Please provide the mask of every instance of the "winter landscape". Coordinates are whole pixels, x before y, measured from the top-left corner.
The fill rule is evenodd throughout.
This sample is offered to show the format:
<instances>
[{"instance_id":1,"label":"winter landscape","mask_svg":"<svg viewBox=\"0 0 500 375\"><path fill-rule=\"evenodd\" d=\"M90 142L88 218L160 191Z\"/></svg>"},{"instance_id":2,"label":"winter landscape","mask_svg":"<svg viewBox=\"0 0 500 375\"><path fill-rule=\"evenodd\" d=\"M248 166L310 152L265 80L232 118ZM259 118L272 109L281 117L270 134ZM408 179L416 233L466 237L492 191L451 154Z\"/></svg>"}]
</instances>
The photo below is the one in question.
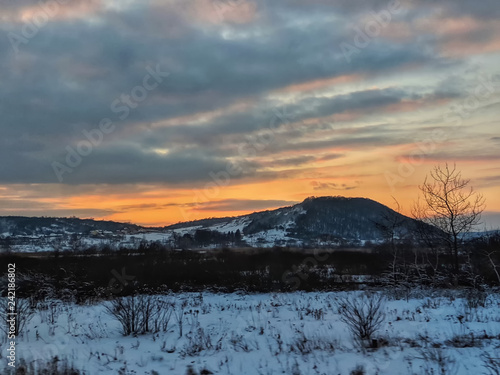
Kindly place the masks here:
<instances>
[{"instance_id":1,"label":"winter landscape","mask_svg":"<svg viewBox=\"0 0 500 375\"><path fill-rule=\"evenodd\" d=\"M500 2L494 0L160 0L0 0L0 349L0 375L500 375L500 179L498 121L500 113Z\"/></svg>"},{"instance_id":2,"label":"winter landscape","mask_svg":"<svg viewBox=\"0 0 500 375\"><path fill-rule=\"evenodd\" d=\"M475 210L454 211L446 223L468 225L459 235L458 269L454 269L453 234L431 217L429 222L405 216L370 199L335 197L308 198L303 204L241 217L206 220L147 230L138 226L93 220L3 217L4 253L1 258L10 268L2 283L5 291L15 282L17 299L4 296L3 311L10 311L9 301L15 301L15 353L19 366L16 372L5 365L4 373L27 374L343 374L468 374L473 373L498 374L500 361L500 303L498 266L500 253L500 231L472 232ZM9 360L10 324L3 331L3 357ZM277 247L276 239L290 241L298 247ZM143 236L138 243L131 242L127 230ZM452 206L461 195L449 194L447 198ZM107 234L99 243L92 237ZM255 244L253 233L264 239ZM452 176L459 172L447 169Z\"/></svg>"}]
</instances>

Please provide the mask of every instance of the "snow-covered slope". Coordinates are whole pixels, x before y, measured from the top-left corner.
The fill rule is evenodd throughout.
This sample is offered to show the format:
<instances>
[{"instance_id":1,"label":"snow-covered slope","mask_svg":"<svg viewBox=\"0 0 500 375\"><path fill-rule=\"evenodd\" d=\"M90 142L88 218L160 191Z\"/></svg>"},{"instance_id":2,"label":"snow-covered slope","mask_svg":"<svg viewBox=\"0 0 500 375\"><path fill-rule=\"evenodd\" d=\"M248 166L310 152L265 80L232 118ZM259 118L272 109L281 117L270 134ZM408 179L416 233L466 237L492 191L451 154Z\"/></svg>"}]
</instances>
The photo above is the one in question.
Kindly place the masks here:
<instances>
[{"instance_id":1,"label":"snow-covered slope","mask_svg":"<svg viewBox=\"0 0 500 375\"><path fill-rule=\"evenodd\" d=\"M304 244L315 245L339 245L344 244L361 245L368 241L377 242L383 240L384 236L380 228L390 220L396 219L401 222L399 230L401 234L408 233L415 223L413 219L406 217L375 201L363 198L327 197L313 197L295 205L267 211L258 212L238 217L230 218L207 219L185 223L181 223L166 228L193 235L199 230L226 232L240 230L246 243L251 246L267 247L274 246L300 246Z\"/></svg>"},{"instance_id":2,"label":"snow-covered slope","mask_svg":"<svg viewBox=\"0 0 500 375\"><path fill-rule=\"evenodd\" d=\"M257 212L242 216L199 220L177 224L162 228L147 228L131 224L72 218L50 218L0 217L0 248L18 251L48 251L57 250L64 251L79 250L94 246L100 248L108 247L112 249L125 248L136 248L141 245L156 242L171 248L204 248L249 246L258 247L288 246L292 247L311 246L334 246L338 245L361 246L367 241L376 242L383 240L384 236L381 227L388 221L396 219L401 223L399 230L401 234L408 233L415 224L413 220L397 213L382 204L366 198L322 197L316 198L312 197L296 205L272 210Z\"/></svg>"}]
</instances>

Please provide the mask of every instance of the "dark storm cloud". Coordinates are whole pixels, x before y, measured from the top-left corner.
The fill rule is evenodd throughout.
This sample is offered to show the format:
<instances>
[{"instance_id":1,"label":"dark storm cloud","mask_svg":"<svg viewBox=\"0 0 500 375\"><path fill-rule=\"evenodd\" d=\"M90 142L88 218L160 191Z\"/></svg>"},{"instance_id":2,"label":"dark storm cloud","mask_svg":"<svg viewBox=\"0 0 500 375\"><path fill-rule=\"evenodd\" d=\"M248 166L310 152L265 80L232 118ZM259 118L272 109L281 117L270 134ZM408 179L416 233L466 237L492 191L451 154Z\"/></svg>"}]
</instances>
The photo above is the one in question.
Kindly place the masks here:
<instances>
[{"instance_id":1,"label":"dark storm cloud","mask_svg":"<svg viewBox=\"0 0 500 375\"><path fill-rule=\"evenodd\" d=\"M114 212L113 210L91 209L54 209L54 205L52 204L41 202L35 200L17 199L5 199L0 197L1 216L15 216L19 215L28 216L46 216L48 211L53 216L57 217L72 216L77 215L80 217L87 217L108 215Z\"/></svg>"},{"instance_id":2,"label":"dark storm cloud","mask_svg":"<svg viewBox=\"0 0 500 375\"><path fill-rule=\"evenodd\" d=\"M43 217L47 217L47 213L50 213L50 217L72 217L76 216L80 218L103 217L115 213L115 211L111 210L89 209L55 209L52 207L44 207L40 208L32 207L24 209L21 207L11 209L2 209L1 214L3 216L14 216Z\"/></svg>"},{"instance_id":3,"label":"dark storm cloud","mask_svg":"<svg viewBox=\"0 0 500 375\"><path fill-rule=\"evenodd\" d=\"M437 161L442 162L449 160L473 162L490 161L496 161L500 160L500 156L498 153L498 151L492 148L489 149L485 148L482 152L478 153L477 151L462 150L458 151L442 152L435 153L428 156L429 159ZM410 155L401 156L405 158L410 158Z\"/></svg>"},{"instance_id":4,"label":"dark storm cloud","mask_svg":"<svg viewBox=\"0 0 500 375\"><path fill-rule=\"evenodd\" d=\"M327 161L337 159L344 156L343 154L328 154L330 155L325 155L317 159L317 161Z\"/></svg>"},{"instance_id":5,"label":"dark storm cloud","mask_svg":"<svg viewBox=\"0 0 500 375\"><path fill-rule=\"evenodd\" d=\"M331 98L323 97L311 97L300 100L294 104L283 106L278 105L274 111L263 104L260 111L251 110L217 117L207 124L190 126L185 124L172 125L147 134L141 140L141 144L146 144L151 147L170 146L181 144L206 146L207 145L220 145L221 136L238 135L251 133L281 125L297 130L299 135L303 135L303 132L310 132L314 130L314 125L308 126L302 126L298 124L286 125L290 123L296 123L313 118L320 118L348 112L355 112L357 116L382 112L390 105L396 105L410 101L430 101L447 97L456 97L456 92L442 92L426 95L413 93L406 90L389 88L381 90L376 89L356 92L348 94L335 96Z\"/></svg>"},{"instance_id":6,"label":"dark storm cloud","mask_svg":"<svg viewBox=\"0 0 500 375\"><path fill-rule=\"evenodd\" d=\"M480 19L490 20L491 19L498 19L500 16L500 9L498 1L494 0L484 0L477 2L466 0L448 0L436 2L435 0L411 0L416 6L425 5L430 7L434 7L438 4L445 9L448 16L471 16Z\"/></svg>"},{"instance_id":7,"label":"dark storm cloud","mask_svg":"<svg viewBox=\"0 0 500 375\"><path fill-rule=\"evenodd\" d=\"M221 141L221 136L242 135L254 132L269 125L269 106L261 97L271 91L295 84L353 74L374 75L393 72L410 64L422 64L438 69L451 61L426 51L418 44L391 45L382 39L362 50L362 57L347 63L338 46L342 42L352 40L352 30L347 26L371 10L384 9L388 1L373 1L369 7L362 1L317 2L294 1L287 2L257 2L257 15L251 22L227 25L206 24L188 11L196 4L143 2L119 11L97 7L95 12L76 19L54 18L15 53L7 37L0 38L0 77L2 84L0 107L1 157L12 162L0 165L0 183L56 183L51 163L65 160L65 147L82 140L81 130L95 128L102 118L108 117L117 122L117 130L77 168L65 175L64 184L160 182L173 183L208 180L208 172L224 170L228 157L233 156ZM354 111L361 114L383 111L385 107L406 101L427 99L424 95L408 89L389 89L359 91L331 98L303 97L288 108L296 121ZM110 107L113 102L143 82L148 68L157 66L172 73L121 121ZM244 100L256 100L255 109L222 115L200 126L187 126L183 122L164 128L149 127L152 123L219 109ZM395 141L389 137L376 135L357 139L309 140L292 145L278 143L264 153L290 149L305 150L320 147L359 144L390 144ZM460 0L460 5L478 17L490 18L500 7L489 1L490 11L482 4L475 4L475 9ZM0 12L14 14L27 5L35 6L38 2L4 2L0 2ZM10 31L21 35L22 22L12 17L1 26L6 37ZM451 0L443 5L457 14L467 14ZM434 97L452 97L456 92L444 87ZM155 147L170 147L174 150L163 156L152 151ZM256 166L248 162L243 175L253 175Z\"/></svg>"},{"instance_id":8,"label":"dark storm cloud","mask_svg":"<svg viewBox=\"0 0 500 375\"><path fill-rule=\"evenodd\" d=\"M196 210L205 211L246 211L267 209L275 207L279 207L288 206L298 203L294 201L276 200L252 200L230 199L216 201L203 203L202 203L196 207Z\"/></svg>"},{"instance_id":9,"label":"dark storm cloud","mask_svg":"<svg viewBox=\"0 0 500 375\"><path fill-rule=\"evenodd\" d=\"M318 162L332 160L340 158L344 156L343 154L332 154L319 157L310 155L306 155L286 158L280 159L273 159L259 163L261 167L273 167L271 168L280 167L294 167L306 164L311 162L320 161Z\"/></svg>"},{"instance_id":10,"label":"dark storm cloud","mask_svg":"<svg viewBox=\"0 0 500 375\"><path fill-rule=\"evenodd\" d=\"M304 155L305 156L300 156L283 159L273 160L269 163L272 167L277 167L296 166L301 165L316 160L316 158L317 157Z\"/></svg>"},{"instance_id":11,"label":"dark storm cloud","mask_svg":"<svg viewBox=\"0 0 500 375\"><path fill-rule=\"evenodd\" d=\"M295 143L285 142L281 142L271 146L265 153L266 154L281 151L312 151L320 149L327 149L331 150L337 147L342 148L346 148L364 147L364 148L395 144L398 142L394 139L381 136L362 137L362 136L353 138L349 137L337 137L333 136L331 139L310 141L306 141Z\"/></svg>"},{"instance_id":12,"label":"dark storm cloud","mask_svg":"<svg viewBox=\"0 0 500 375\"><path fill-rule=\"evenodd\" d=\"M356 189L359 186L355 185L351 185L351 186L344 183L340 184L339 183L335 183L323 182L314 181L310 184L313 186L313 190L344 190L344 191Z\"/></svg>"},{"instance_id":13,"label":"dark storm cloud","mask_svg":"<svg viewBox=\"0 0 500 375\"><path fill-rule=\"evenodd\" d=\"M352 16L367 14L370 11L380 11L388 8L390 4L395 3L401 4L401 8L406 9L413 9L417 8L422 9L432 10L438 6L444 8L447 14L455 16L467 16L471 15L480 19L491 19L500 17L500 8L497 0L485 0L478 2L472 2L468 0L442 0L438 1L434 0L374 0L369 1L363 0L341 0L335 1L313 0L306 2L299 0L286 1L286 5L281 5L280 2L271 2L277 9L290 8L303 11L312 5L323 11L328 11L332 9L341 14Z\"/></svg>"}]
</instances>

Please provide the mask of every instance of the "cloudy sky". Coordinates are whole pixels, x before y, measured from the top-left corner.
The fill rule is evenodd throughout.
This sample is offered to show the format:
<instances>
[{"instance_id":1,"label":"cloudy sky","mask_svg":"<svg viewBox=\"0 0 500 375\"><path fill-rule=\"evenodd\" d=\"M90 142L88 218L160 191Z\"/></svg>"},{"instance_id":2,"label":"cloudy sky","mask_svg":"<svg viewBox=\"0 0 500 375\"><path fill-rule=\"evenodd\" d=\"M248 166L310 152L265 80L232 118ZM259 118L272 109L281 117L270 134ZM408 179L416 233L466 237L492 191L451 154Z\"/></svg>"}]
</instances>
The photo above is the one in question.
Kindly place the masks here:
<instances>
[{"instance_id":1,"label":"cloudy sky","mask_svg":"<svg viewBox=\"0 0 500 375\"><path fill-rule=\"evenodd\" d=\"M95 217L155 226L206 217L234 215L293 204L309 196L338 195L368 197L392 206L394 196L407 214L427 173L435 164L454 163L487 200L487 223L500 226L500 173L499 105L500 101L500 7L498 0L391 1L321 0L68 0L52 1L0 0L0 157L0 215L33 215Z\"/></svg>"}]
</instances>

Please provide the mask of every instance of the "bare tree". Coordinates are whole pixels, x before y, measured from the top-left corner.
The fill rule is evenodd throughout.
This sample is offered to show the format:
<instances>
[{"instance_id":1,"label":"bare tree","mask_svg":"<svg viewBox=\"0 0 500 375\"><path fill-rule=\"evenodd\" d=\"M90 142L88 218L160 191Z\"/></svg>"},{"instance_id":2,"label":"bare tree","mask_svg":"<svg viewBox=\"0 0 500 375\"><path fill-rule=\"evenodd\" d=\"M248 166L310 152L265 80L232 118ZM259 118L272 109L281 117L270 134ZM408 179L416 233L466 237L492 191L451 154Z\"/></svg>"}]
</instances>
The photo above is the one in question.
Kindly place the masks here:
<instances>
[{"instance_id":1,"label":"bare tree","mask_svg":"<svg viewBox=\"0 0 500 375\"><path fill-rule=\"evenodd\" d=\"M425 223L433 225L439 229L441 238L453 259L453 266L455 277L459 273L459 250L464 234L470 232L474 226L478 225L485 206L484 197L469 186L470 180L461 178L461 172L457 170L456 165L450 167L447 163L444 167L436 166L426 178L423 185L419 187L423 197L423 202L419 200L416 204L414 210L414 216Z\"/></svg>"},{"instance_id":2,"label":"bare tree","mask_svg":"<svg viewBox=\"0 0 500 375\"><path fill-rule=\"evenodd\" d=\"M122 332L124 335L128 335L136 333L140 333L141 313L141 304L137 296L133 296L129 297L117 297L105 305L106 312L118 320L122 326Z\"/></svg>"}]
</instances>

